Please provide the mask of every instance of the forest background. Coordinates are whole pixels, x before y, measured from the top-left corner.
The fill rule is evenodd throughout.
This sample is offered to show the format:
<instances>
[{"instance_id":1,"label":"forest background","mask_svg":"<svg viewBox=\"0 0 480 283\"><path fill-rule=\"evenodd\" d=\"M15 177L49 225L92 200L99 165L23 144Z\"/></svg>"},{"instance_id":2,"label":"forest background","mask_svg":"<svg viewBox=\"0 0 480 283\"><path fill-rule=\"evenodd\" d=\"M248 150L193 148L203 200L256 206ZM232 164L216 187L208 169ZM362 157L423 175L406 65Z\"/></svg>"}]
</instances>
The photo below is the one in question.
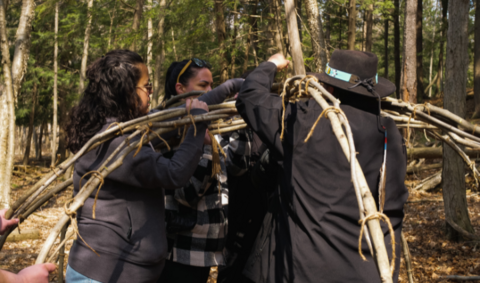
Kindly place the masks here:
<instances>
[{"instance_id":1,"label":"forest background","mask_svg":"<svg viewBox=\"0 0 480 283\"><path fill-rule=\"evenodd\" d=\"M85 73L87 65L113 49L129 49L137 52L145 59L154 88L152 108L162 102L166 69L173 62L195 57L210 61L215 85L253 69L274 54L280 52L295 63L295 54L302 53L305 71L322 72L332 52L336 49L371 51L379 57L378 75L387 78L397 86L397 92L393 96L413 103L434 102L460 116L471 119L480 117L480 40L474 41L480 34L480 10L476 9L480 0L294 0L300 46L295 47L296 41L291 41L284 0L90 0L74 1L0 0L0 46L2 70L0 77L0 209L11 204L11 190L18 186L11 181L12 173L27 179L18 169L21 164L28 165L32 160L48 168L67 158L64 129L70 110L80 98L85 84ZM451 211L457 206L462 208L454 220L465 230L473 234L476 217L468 217L465 181L463 171L448 180L445 176L454 176L444 171L444 188L449 180L457 190L450 194ZM465 111L466 97L475 97L469 102L471 111ZM448 64L448 51L454 59L455 64ZM448 83L448 71L451 79L460 84ZM457 234L449 239L461 239ZM451 36L447 39L447 32L451 30ZM288 75L292 75L294 70L290 69ZM480 269L478 263L473 270Z\"/></svg>"}]
</instances>

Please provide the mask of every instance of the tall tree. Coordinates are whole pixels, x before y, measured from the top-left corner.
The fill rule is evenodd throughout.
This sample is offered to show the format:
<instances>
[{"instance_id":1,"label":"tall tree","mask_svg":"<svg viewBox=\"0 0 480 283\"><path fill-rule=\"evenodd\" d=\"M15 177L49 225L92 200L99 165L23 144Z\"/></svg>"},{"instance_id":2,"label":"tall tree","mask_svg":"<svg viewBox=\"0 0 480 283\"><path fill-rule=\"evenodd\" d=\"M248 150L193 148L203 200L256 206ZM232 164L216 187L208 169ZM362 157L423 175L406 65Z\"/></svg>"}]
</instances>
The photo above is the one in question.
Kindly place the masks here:
<instances>
[{"instance_id":1,"label":"tall tree","mask_svg":"<svg viewBox=\"0 0 480 283\"><path fill-rule=\"evenodd\" d=\"M225 7L224 1L217 0L214 5L215 15L215 22L217 35L217 39L219 47L220 63L220 83L225 82L228 78L228 61L226 49L225 45L226 35L225 23L224 14L224 5Z\"/></svg>"},{"instance_id":2,"label":"tall tree","mask_svg":"<svg viewBox=\"0 0 480 283\"><path fill-rule=\"evenodd\" d=\"M91 32L92 20L93 4L93 0L88 0L87 9L88 9L87 14L87 25L85 31L84 42L82 58L81 63L80 76L78 94L82 93L85 87L86 70L87 66L89 44Z\"/></svg>"},{"instance_id":3,"label":"tall tree","mask_svg":"<svg viewBox=\"0 0 480 283\"><path fill-rule=\"evenodd\" d=\"M10 119L14 118L14 114L11 110L14 104L14 99L13 82L11 72L11 65L9 48L6 25L6 8L4 0L0 0L0 45L2 56L2 68L4 81L1 88L0 97L0 208L2 209L10 207L10 182L11 170L8 166L7 158L9 147L9 135Z\"/></svg>"},{"instance_id":4,"label":"tall tree","mask_svg":"<svg viewBox=\"0 0 480 283\"><path fill-rule=\"evenodd\" d=\"M347 49L350 50L354 50L355 48L356 27L356 19L357 15L356 8L356 0L349 0L348 15L348 32Z\"/></svg>"},{"instance_id":5,"label":"tall tree","mask_svg":"<svg viewBox=\"0 0 480 283\"><path fill-rule=\"evenodd\" d=\"M394 14L394 54L395 76L395 80L396 90L397 88L396 94L397 98L400 98L400 81L401 75L400 52L400 20L399 22L400 14L400 9L399 0L394 0L395 13Z\"/></svg>"},{"instance_id":6,"label":"tall tree","mask_svg":"<svg viewBox=\"0 0 480 283\"><path fill-rule=\"evenodd\" d=\"M153 48L153 25L152 18L149 14L147 25L147 39L148 43L147 44L147 64L148 72L151 79L153 74L152 71L153 52L152 54ZM152 8L152 0L147 0L147 7L150 11Z\"/></svg>"},{"instance_id":7,"label":"tall tree","mask_svg":"<svg viewBox=\"0 0 480 283\"><path fill-rule=\"evenodd\" d=\"M5 2L0 1L0 31L1 45L5 91L0 94L0 106L2 109L0 116L1 121L0 135L0 206L5 207L9 207L10 197L10 186L11 174L13 169L15 150L15 109L14 102L18 94L24 75L26 71L30 48L30 34L32 27L32 23L34 16L34 10L35 4L33 0L23 0L19 22L15 38L15 49L13 59L11 64L8 42L6 23L6 7Z\"/></svg>"},{"instance_id":8,"label":"tall tree","mask_svg":"<svg viewBox=\"0 0 480 283\"><path fill-rule=\"evenodd\" d=\"M33 86L32 95L32 104L29 121L29 125L27 138L25 151L23 159L23 165L28 165L31 148L31 143L33 134L35 130L34 126L35 110L36 105L37 101L37 83L35 82Z\"/></svg>"},{"instance_id":9,"label":"tall tree","mask_svg":"<svg viewBox=\"0 0 480 283\"><path fill-rule=\"evenodd\" d=\"M136 41L137 43L137 37L139 37L139 31L138 33L143 12L144 0L136 0L136 2L133 20L132 25L132 30L134 35L132 43L130 47L131 51L137 51L137 46Z\"/></svg>"},{"instance_id":10,"label":"tall tree","mask_svg":"<svg viewBox=\"0 0 480 283\"><path fill-rule=\"evenodd\" d=\"M57 107L58 99L58 26L59 2L57 2L55 6L55 28L54 26L55 31L54 54L54 75L53 98L53 115L52 132L51 155L51 167L55 166L56 162L57 144L57 122L58 120L57 115L58 105ZM83 59L82 62L83 64Z\"/></svg>"},{"instance_id":11,"label":"tall tree","mask_svg":"<svg viewBox=\"0 0 480 283\"><path fill-rule=\"evenodd\" d=\"M275 31L276 29L274 40L275 40L275 44L278 51L276 52L280 52L285 55L286 52L284 46L283 41L284 43L283 34L283 29L281 13L281 9L280 0L271 0L272 2L271 4L274 9L275 25Z\"/></svg>"},{"instance_id":12,"label":"tall tree","mask_svg":"<svg viewBox=\"0 0 480 283\"><path fill-rule=\"evenodd\" d=\"M468 57L468 40L469 0L456 0L454 5L448 5L448 13L449 17L447 37L447 45L445 75L446 81L444 99L444 108L461 117L465 116L466 91L467 79ZM470 233L474 232L469 217L467 206L465 180L465 169L462 158L452 149L447 144L443 144L443 169L442 173L443 189L443 195L445 211L445 218L451 220ZM462 236L446 222L446 231L448 239L458 241L462 240Z\"/></svg>"},{"instance_id":13,"label":"tall tree","mask_svg":"<svg viewBox=\"0 0 480 283\"><path fill-rule=\"evenodd\" d=\"M389 52L388 48L389 34L388 30L389 26L389 21L385 14L384 27L384 76L387 80L388 78L388 69L389 65L388 58Z\"/></svg>"},{"instance_id":14,"label":"tall tree","mask_svg":"<svg viewBox=\"0 0 480 283\"><path fill-rule=\"evenodd\" d=\"M371 52L372 51L373 41L372 33L373 29L373 3L369 4L368 3L367 9L365 14L366 26L366 34L365 51Z\"/></svg>"},{"instance_id":15,"label":"tall tree","mask_svg":"<svg viewBox=\"0 0 480 283\"><path fill-rule=\"evenodd\" d=\"M417 77L416 70L417 66L416 61L417 61L416 42L416 19L417 15L416 11L417 7L417 0L406 0L405 5L405 14L404 37L404 44L403 53L404 55L402 68L401 91L401 98L405 101L416 103L417 101Z\"/></svg>"},{"instance_id":16,"label":"tall tree","mask_svg":"<svg viewBox=\"0 0 480 283\"><path fill-rule=\"evenodd\" d=\"M299 37L295 9L294 0L285 0L285 10L289 39L291 52L293 63L293 67L295 75L302 75L306 74L303 59L303 54Z\"/></svg>"},{"instance_id":17,"label":"tall tree","mask_svg":"<svg viewBox=\"0 0 480 283\"><path fill-rule=\"evenodd\" d=\"M165 41L164 37L165 29L165 22L166 10L167 6L166 4L166 0L160 0L159 5L159 13L158 17L159 21L157 29L157 37L159 44L159 50L156 57L155 68L155 72L153 82L153 89L154 91L152 97L152 108L157 106L162 95L164 87L161 83L163 80L163 66L165 58Z\"/></svg>"},{"instance_id":18,"label":"tall tree","mask_svg":"<svg viewBox=\"0 0 480 283\"><path fill-rule=\"evenodd\" d=\"M417 0L417 6L416 29L416 36L417 70L417 92L421 97L424 92L423 77L424 79L423 70L423 0Z\"/></svg>"},{"instance_id":19,"label":"tall tree","mask_svg":"<svg viewBox=\"0 0 480 283\"><path fill-rule=\"evenodd\" d=\"M322 21L319 12L317 2L316 0L305 0L305 10L306 10L308 26L310 31L312 48L313 52L315 69L314 72L322 72L325 70L327 61L326 51L325 44L325 38L324 38Z\"/></svg>"},{"instance_id":20,"label":"tall tree","mask_svg":"<svg viewBox=\"0 0 480 283\"><path fill-rule=\"evenodd\" d=\"M474 90L475 110L473 114L472 118L476 118L480 117L480 0L476 0L475 13L475 30L474 34L475 38L474 49Z\"/></svg>"},{"instance_id":21,"label":"tall tree","mask_svg":"<svg viewBox=\"0 0 480 283\"><path fill-rule=\"evenodd\" d=\"M439 7L435 8L435 13L433 25L432 38L432 42L430 58L429 77L428 96L429 97L431 97L432 89L431 85L432 83L432 77L433 63L433 59L435 48L435 38L436 26L436 21L438 9L438 8ZM434 4L433 6L435 7L436 5Z\"/></svg>"},{"instance_id":22,"label":"tall tree","mask_svg":"<svg viewBox=\"0 0 480 283\"><path fill-rule=\"evenodd\" d=\"M446 38L446 33L448 24L447 20L448 0L441 0L442 6L442 24L441 39L439 43L439 51L437 73L437 79L436 83L437 89L436 95L439 95L442 91L443 70L444 64L444 54Z\"/></svg>"},{"instance_id":23,"label":"tall tree","mask_svg":"<svg viewBox=\"0 0 480 283\"><path fill-rule=\"evenodd\" d=\"M236 51L236 39L238 31L237 14L237 5L238 1L234 0L234 9L232 17L232 24L234 29L231 38L232 38L231 51L231 75L229 75L233 78L235 78L235 73L236 67L235 69ZM271 21L272 25L276 22L272 21ZM273 4L272 7L274 7Z\"/></svg>"}]
</instances>

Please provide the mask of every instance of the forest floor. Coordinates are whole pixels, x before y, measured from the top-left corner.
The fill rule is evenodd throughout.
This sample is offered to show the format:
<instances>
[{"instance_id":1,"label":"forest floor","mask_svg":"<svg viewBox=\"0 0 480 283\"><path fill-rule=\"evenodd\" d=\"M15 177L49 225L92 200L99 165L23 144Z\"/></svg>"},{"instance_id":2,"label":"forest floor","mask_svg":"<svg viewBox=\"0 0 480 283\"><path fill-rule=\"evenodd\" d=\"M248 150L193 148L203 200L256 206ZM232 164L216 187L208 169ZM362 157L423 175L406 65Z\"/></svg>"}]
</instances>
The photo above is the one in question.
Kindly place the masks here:
<instances>
[{"instance_id":1,"label":"forest floor","mask_svg":"<svg viewBox=\"0 0 480 283\"><path fill-rule=\"evenodd\" d=\"M410 249L415 282L456 282L442 279L441 276L448 275L476 276L480 275L480 242L466 241L457 243L446 240L444 208L442 198L442 189L438 188L429 192L416 192L412 190L418 182L438 171L439 170L430 170L407 176L406 184L410 194L405 209L404 233ZM40 239L19 241L20 242L7 242L0 253L0 268L15 273L33 264L49 232L63 211L63 206L72 194L72 186L65 191L53 198L40 209L21 224L21 230L31 230L36 229L40 231ZM467 199L470 218L477 234L480 234L480 196L471 177L467 177ZM38 178L28 180L24 175L17 173L12 176L12 201L14 201L24 193ZM50 162L40 162L32 161L32 165L36 165L36 174L27 174L30 176L48 172L49 168L43 167ZM407 271L403 256L402 255L399 282L408 282ZM66 265L70 248L74 240L69 240L66 245L65 258ZM212 269L211 277L207 283L216 283L216 269ZM50 277L51 282L58 282L58 269ZM467 103L467 113L473 112L472 103ZM420 147L424 141L419 134L416 141ZM440 106L441 100L431 100L430 103ZM425 163L439 162L441 160L429 160ZM480 119L472 122L480 124ZM15 170L22 171L23 169L16 168ZM477 281L462 281L466 282L479 282Z\"/></svg>"}]
</instances>

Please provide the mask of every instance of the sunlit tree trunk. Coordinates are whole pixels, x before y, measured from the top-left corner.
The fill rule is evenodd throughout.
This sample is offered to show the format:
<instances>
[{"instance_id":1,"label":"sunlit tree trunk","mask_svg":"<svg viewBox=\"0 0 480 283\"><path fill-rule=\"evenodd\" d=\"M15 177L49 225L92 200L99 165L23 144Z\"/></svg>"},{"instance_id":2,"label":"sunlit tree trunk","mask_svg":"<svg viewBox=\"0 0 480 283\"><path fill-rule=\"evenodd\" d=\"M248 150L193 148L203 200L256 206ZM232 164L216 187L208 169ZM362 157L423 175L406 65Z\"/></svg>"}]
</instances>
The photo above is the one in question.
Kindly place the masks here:
<instances>
[{"instance_id":1,"label":"sunlit tree trunk","mask_svg":"<svg viewBox=\"0 0 480 283\"><path fill-rule=\"evenodd\" d=\"M369 4L367 8L365 17L366 21L366 36L365 47L365 51L371 52L372 51L373 41L372 32L373 34L373 4Z\"/></svg>"},{"instance_id":2,"label":"sunlit tree trunk","mask_svg":"<svg viewBox=\"0 0 480 283\"><path fill-rule=\"evenodd\" d=\"M153 74L152 71L152 64L153 56L152 52L153 46L153 40L152 42L153 36L153 27L152 18L148 16L147 31L147 41L148 39L147 48L147 67L150 78L151 78ZM147 0L148 9L150 10L152 7L152 0Z\"/></svg>"},{"instance_id":3,"label":"sunlit tree trunk","mask_svg":"<svg viewBox=\"0 0 480 283\"><path fill-rule=\"evenodd\" d=\"M228 67L227 54L225 45L226 33L225 27L224 8L224 1L220 1L216 0L214 5L215 11L215 19L217 38L218 43L220 52L219 57L220 55L220 79L219 83L225 82L228 78Z\"/></svg>"},{"instance_id":4,"label":"sunlit tree trunk","mask_svg":"<svg viewBox=\"0 0 480 283\"><path fill-rule=\"evenodd\" d=\"M56 162L57 142L57 112L58 106L57 108L58 98L58 57L58 24L59 2L57 2L55 6L55 32L54 55L54 75L53 98L53 114L52 133L51 156L51 166L55 166ZM82 67L83 65L83 57L82 59Z\"/></svg>"},{"instance_id":5,"label":"sunlit tree trunk","mask_svg":"<svg viewBox=\"0 0 480 283\"><path fill-rule=\"evenodd\" d=\"M84 42L82 58L81 63L80 76L78 94L82 93L85 87L84 85L86 74L87 63L88 57L89 41L91 32L92 20L93 0L88 0L87 9L88 7L87 16L87 25L85 31Z\"/></svg>"},{"instance_id":6,"label":"sunlit tree trunk","mask_svg":"<svg viewBox=\"0 0 480 283\"><path fill-rule=\"evenodd\" d=\"M348 30L347 49L350 50L354 50L355 48L356 27L356 19L357 15L356 8L356 0L349 0L348 16Z\"/></svg>"},{"instance_id":7,"label":"sunlit tree trunk","mask_svg":"<svg viewBox=\"0 0 480 283\"><path fill-rule=\"evenodd\" d=\"M159 21L157 29L158 30L157 35L158 40L159 44L159 51L156 56L155 69L155 73L153 79L153 88L154 90L152 98L152 108L158 105L160 98L164 99L163 98L163 91L164 87L162 83L163 81L163 66L165 55L165 39L164 39L166 6L166 0L160 0L159 5L159 16L158 14Z\"/></svg>"},{"instance_id":8,"label":"sunlit tree trunk","mask_svg":"<svg viewBox=\"0 0 480 283\"><path fill-rule=\"evenodd\" d=\"M300 41L296 17L294 1L292 0L285 0L285 10L289 39L291 52L293 63L293 68L295 75L302 75L306 74L303 59L303 54Z\"/></svg>"},{"instance_id":9,"label":"sunlit tree trunk","mask_svg":"<svg viewBox=\"0 0 480 283\"><path fill-rule=\"evenodd\" d=\"M132 26L132 31L134 34L134 39L130 47L131 50L136 52L137 50L137 44L136 46L137 37L139 37L139 30L141 19L143 12L144 0L136 0L136 4L134 14Z\"/></svg>"},{"instance_id":10,"label":"sunlit tree trunk","mask_svg":"<svg viewBox=\"0 0 480 283\"><path fill-rule=\"evenodd\" d=\"M305 0L305 10L306 10L308 26L310 31L312 48L313 52L315 69L314 72L322 72L325 70L327 61L325 41L323 30L323 26L321 18L319 13L317 1L315 0Z\"/></svg>"},{"instance_id":11,"label":"sunlit tree trunk","mask_svg":"<svg viewBox=\"0 0 480 283\"><path fill-rule=\"evenodd\" d=\"M406 0L405 15L404 38L404 47L403 52L404 56L403 60L401 86L401 98L405 101L416 103L417 101L417 76L416 72L417 68L416 39L416 30L417 4L416 0Z\"/></svg>"},{"instance_id":12,"label":"sunlit tree trunk","mask_svg":"<svg viewBox=\"0 0 480 283\"><path fill-rule=\"evenodd\" d=\"M6 9L4 0L0 0L0 45L2 56L2 61L3 83L0 94L0 209L9 208L10 206L10 176L13 168L8 168L7 158L9 146L9 126L12 114L14 115L10 110L14 102L13 83L11 73L11 65L8 41L6 30Z\"/></svg>"},{"instance_id":13,"label":"sunlit tree trunk","mask_svg":"<svg viewBox=\"0 0 480 283\"><path fill-rule=\"evenodd\" d=\"M467 76L468 60L468 40L469 0L456 0L454 5L448 5L448 13L449 17L447 37L446 65L445 69L446 79L444 99L444 108L463 118L465 114ZM443 148L444 153L442 178L443 184L443 193L445 212L445 218L451 220L470 233L475 233L470 221L467 206L465 180L465 168L462 158L455 151L444 143ZM463 240L461 235L446 222L446 229L448 240L459 241Z\"/></svg>"},{"instance_id":14,"label":"sunlit tree trunk","mask_svg":"<svg viewBox=\"0 0 480 283\"><path fill-rule=\"evenodd\" d=\"M37 94L37 83L34 83L32 91L32 106L29 119L29 125L27 138L24 156L23 159L23 165L28 165L31 148L31 146L32 136L35 129L34 126L35 110L37 99L36 100Z\"/></svg>"},{"instance_id":15,"label":"sunlit tree trunk","mask_svg":"<svg viewBox=\"0 0 480 283\"><path fill-rule=\"evenodd\" d=\"M437 14L438 10L438 6L435 10L435 14L433 27L432 38L432 44L430 60L429 77L429 86L432 82L432 75L433 65L433 61L435 42L436 23ZM428 97L431 97L432 89L432 87L430 87L428 91ZM435 8L435 5L434 6Z\"/></svg>"},{"instance_id":16,"label":"sunlit tree trunk","mask_svg":"<svg viewBox=\"0 0 480 283\"><path fill-rule=\"evenodd\" d=\"M441 0L442 6L442 27L441 38L439 46L439 54L438 59L439 57L438 66L438 72L437 79L436 83L437 89L436 95L439 95L443 91L442 86L443 75L444 59L444 54L446 38L447 24L447 18L448 0Z\"/></svg>"}]
</instances>

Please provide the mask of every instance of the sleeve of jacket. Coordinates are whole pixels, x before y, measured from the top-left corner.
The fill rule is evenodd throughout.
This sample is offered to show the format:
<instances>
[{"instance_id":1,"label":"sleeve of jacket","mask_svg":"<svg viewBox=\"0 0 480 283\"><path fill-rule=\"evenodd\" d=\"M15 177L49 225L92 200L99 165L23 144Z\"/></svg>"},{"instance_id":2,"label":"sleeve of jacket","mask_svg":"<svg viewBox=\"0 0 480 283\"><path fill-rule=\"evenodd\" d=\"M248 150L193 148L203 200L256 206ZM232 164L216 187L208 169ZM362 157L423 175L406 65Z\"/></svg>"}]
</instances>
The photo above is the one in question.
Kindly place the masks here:
<instances>
[{"instance_id":1,"label":"sleeve of jacket","mask_svg":"<svg viewBox=\"0 0 480 283\"><path fill-rule=\"evenodd\" d=\"M282 100L278 94L270 93L271 86L275 76L277 68L275 64L270 62L263 62L248 76L244 82L237 98L236 106L239 113L253 131L255 131L263 142L270 148L275 149L280 156L283 156L283 148L280 138L281 130L282 108Z\"/></svg>"},{"instance_id":2,"label":"sleeve of jacket","mask_svg":"<svg viewBox=\"0 0 480 283\"><path fill-rule=\"evenodd\" d=\"M197 132L195 136L193 126L188 131L184 141L180 146L171 159L163 157L162 154L156 152L147 144L143 146L137 155L133 158L134 152L128 154L120 167L109 175L109 179L137 187L147 189L157 189L160 187L167 189L173 189L181 187L185 185L193 174L203 152L203 145L204 137L207 127L207 122L196 123ZM207 112L201 109L194 109L191 114L202 114Z\"/></svg>"},{"instance_id":3,"label":"sleeve of jacket","mask_svg":"<svg viewBox=\"0 0 480 283\"><path fill-rule=\"evenodd\" d=\"M198 98L199 100L204 102L208 105L213 105L221 103L230 95L237 93L240 89L245 79L238 78L234 78L236 79L231 79L218 86L212 90L206 93Z\"/></svg>"}]
</instances>

